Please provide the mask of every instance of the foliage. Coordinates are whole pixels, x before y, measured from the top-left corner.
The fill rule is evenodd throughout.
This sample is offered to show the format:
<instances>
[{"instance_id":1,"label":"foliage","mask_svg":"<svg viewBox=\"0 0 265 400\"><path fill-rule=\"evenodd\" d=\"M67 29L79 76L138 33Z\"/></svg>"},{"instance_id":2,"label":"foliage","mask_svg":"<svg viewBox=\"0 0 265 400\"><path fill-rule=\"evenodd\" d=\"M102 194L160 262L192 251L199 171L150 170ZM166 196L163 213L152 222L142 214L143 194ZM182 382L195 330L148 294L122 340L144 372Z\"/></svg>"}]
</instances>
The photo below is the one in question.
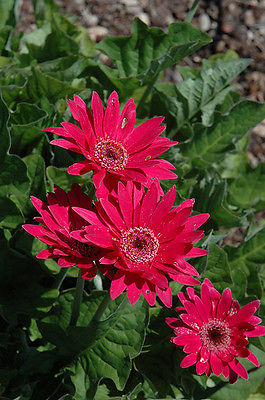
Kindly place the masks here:
<instances>
[{"instance_id":1,"label":"foliage","mask_svg":"<svg viewBox=\"0 0 265 400\"><path fill-rule=\"evenodd\" d=\"M110 302L100 321L94 321L93 316L108 290L108 281L103 277L103 291L95 290L93 282L87 282L77 325L69 327L76 271L69 269L62 285L58 265L52 260L37 260L34 255L46 247L21 229L21 224L33 219L35 212L29 200L31 194L45 200L45 193L57 184L67 191L73 182L78 182L88 194L91 189L91 176L68 176L67 167L75 161L74 154L51 146L42 129L72 120L65 101L77 93L90 105L92 91L96 90L105 100L113 89L117 90L122 103L133 97L137 106L138 123L155 115L165 115L166 135L179 141L179 145L167 151L165 158L176 166L178 177L176 181L160 181L166 192L175 182L179 201L192 197L196 199L195 212L210 212L211 218L205 227L207 236L200 244L209 250L209 256L193 263L203 278L208 277L219 291L230 286L235 297L243 304L255 298L261 299L261 317L265 308L264 283L265 235L262 220L258 226L256 216L265 206L264 163L254 169L250 166L246 155L250 129L265 118L265 105L242 99L235 91L234 78L248 66L251 60L236 58L233 52L204 60L202 67L195 70L182 64L176 66L184 80L178 84L162 81L164 71L211 41L207 35L187 22L170 24L167 34L158 28L149 28L136 18L129 37L107 37L97 44L93 43L85 29L58 13L58 6L51 0L33 0L37 30L27 35L16 33L17 17L15 0L0 1L0 198L0 274L0 394L7 398L26 400L87 399L116 399L129 400L164 397L171 398L256 399L264 397L265 341L252 339L252 345L262 365L259 369L251 369L248 384L240 380L231 387L221 379L193 375L193 369L181 370L179 366L182 355L169 341L170 333L164 318L172 315L171 310L164 310L158 301L150 311L142 297L133 308L123 296ZM238 248L223 245L223 241L232 229L240 229L244 237ZM111 61L110 67L103 64L98 53L105 53ZM181 285L172 284L175 305Z\"/></svg>"}]
</instances>

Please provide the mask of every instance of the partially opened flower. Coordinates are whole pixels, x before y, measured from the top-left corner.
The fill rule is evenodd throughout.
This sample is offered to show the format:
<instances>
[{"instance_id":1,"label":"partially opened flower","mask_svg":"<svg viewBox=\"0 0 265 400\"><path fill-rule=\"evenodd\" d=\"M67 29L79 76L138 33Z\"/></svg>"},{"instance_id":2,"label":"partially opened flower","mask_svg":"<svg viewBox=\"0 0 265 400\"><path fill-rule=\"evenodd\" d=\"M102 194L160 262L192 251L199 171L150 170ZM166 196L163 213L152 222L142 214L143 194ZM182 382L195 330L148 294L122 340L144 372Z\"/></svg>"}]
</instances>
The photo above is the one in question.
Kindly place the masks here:
<instances>
[{"instance_id":1,"label":"partially opened flower","mask_svg":"<svg viewBox=\"0 0 265 400\"><path fill-rule=\"evenodd\" d=\"M85 243L90 242L108 249L108 253L99 260L103 264L115 264L116 272L112 280L110 292L112 299L116 298L126 289L130 303L134 304L139 298L142 293L150 305L155 305L156 293L167 307L171 307L172 301L171 290L166 276L184 284L195 285L201 283L191 275L199 276L198 272L184 259L208 254L205 250L194 248L192 243L203 237L204 233L200 230L196 231L208 218L209 214L201 214L190 217L194 200L186 200L177 207L172 208L175 200L176 192L175 187L168 191L161 200L159 187L154 182L146 193L141 185L128 182L125 186L120 182L118 186L117 198L110 195L106 198L102 198L95 202L96 213L77 207L73 207L77 213L92 225L85 227L85 234L82 230L72 233L73 237Z\"/></svg>"},{"instance_id":2,"label":"partially opened flower","mask_svg":"<svg viewBox=\"0 0 265 400\"><path fill-rule=\"evenodd\" d=\"M113 91L108 100L105 113L97 92L93 92L92 101L92 115L81 98L75 95L73 101L69 99L68 104L71 112L80 127L71 123L63 122L61 127L43 129L63 137L50 142L53 144L83 155L85 159L70 166L68 172L75 175L82 175L94 169L93 181L96 188L108 189L104 192L117 189L118 180L126 181L131 180L149 185L152 177L167 179L177 178L175 174L170 170L175 169L173 165L162 159L156 158L177 143L160 136L166 127L160 125L164 118L160 117L153 118L134 128L136 117L136 110L133 98L128 101L121 112L117 93Z\"/></svg>"},{"instance_id":3,"label":"partially opened flower","mask_svg":"<svg viewBox=\"0 0 265 400\"><path fill-rule=\"evenodd\" d=\"M196 364L196 372L200 375L205 373L209 376L212 372L218 377L221 373L225 378L229 378L229 382L233 383L237 380L239 376L246 380L248 379L248 374L246 370L237 358L240 357L247 359L258 367L259 363L254 354L246 347L248 344L248 337L255 337L265 335L265 327L259 325L262 320L258 317L253 315L259 307L260 303L258 300L249 303L241 308L238 302L232 299L231 290L227 287L222 295L215 289L210 281L205 279L201 287L201 293L200 297L191 287L187 288L187 296L180 291L179 298L184 307L177 307L176 310L180 315L181 319L173 318L167 318L166 321L169 326L173 328L176 336L171 339L174 344L178 346L184 346L183 351L188 354L182 361L180 365L183 369Z\"/></svg>"},{"instance_id":4,"label":"partially opened flower","mask_svg":"<svg viewBox=\"0 0 265 400\"><path fill-rule=\"evenodd\" d=\"M38 253L37 258L43 259L54 258L58 259L58 265L61 267L70 267L76 265L82 269L82 276L87 279L93 278L96 274L97 268L93 261L99 259L103 254L103 250L96 246L86 243L81 243L70 236L71 231L83 228L87 223L84 219L75 213L72 209L73 206L81 205L91 210L91 203L89 198L83 192L81 188L78 184L73 184L71 189L67 194L64 190L57 186L54 187L54 193L47 193L47 199L48 205L32 195L31 200L34 206L41 216L33 218L41 225L27 224L23 225L23 228L32 235L38 238L50 247Z\"/></svg>"}]
</instances>

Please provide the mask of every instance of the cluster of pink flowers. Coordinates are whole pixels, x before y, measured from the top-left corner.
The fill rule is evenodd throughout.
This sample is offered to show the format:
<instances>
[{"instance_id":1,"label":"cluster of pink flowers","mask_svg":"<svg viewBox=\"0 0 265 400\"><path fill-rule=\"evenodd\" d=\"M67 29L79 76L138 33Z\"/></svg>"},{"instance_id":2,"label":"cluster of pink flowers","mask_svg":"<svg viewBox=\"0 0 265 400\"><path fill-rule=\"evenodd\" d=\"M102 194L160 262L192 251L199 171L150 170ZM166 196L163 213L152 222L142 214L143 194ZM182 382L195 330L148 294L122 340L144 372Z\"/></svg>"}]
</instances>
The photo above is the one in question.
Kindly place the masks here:
<instances>
[{"instance_id":1,"label":"cluster of pink flowers","mask_svg":"<svg viewBox=\"0 0 265 400\"><path fill-rule=\"evenodd\" d=\"M161 135L165 128L162 124L163 117L153 118L135 127L136 111L134 101L130 98L121 112L117 93L113 92L109 97L105 113L98 94L94 92L92 98L92 114L78 95L67 103L78 125L66 122L60 127L54 127L43 130L62 137L51 141L52 144L80 154L84 159L68 167L69 174L80 175L92 171L97 200L92 203L79 185L74 184L68 193L55 185L54 193L47 193L47 204L36 198L31 199L40 216L35 218L39 225L27 224L23 226L26 231L50 246L38 254L38 258L56 258L60 267L70 267L76 265L80 268L84 279L93 279L98 270L111 280L110 295L113 300L126 290L130 304L134 305L142 294L148 303L153 307L157 295L166 307L172 307L172 295L168 278L185 285L200 285L198 272L187 260L208 254L206 250L194 247L193 243L204 237L204 232L198 229L209 218L208 214L191 215L194 199L188 199L175 207L176 190L174 185L165 195L157 179L175 179L174 166L167 161L158 157L177 143ZM178 346L183 346L184 353L189 353L180 364L183 368L196 364L197 373L223 375L233 382L240 376L246 379L247 373L236 357L245 357L258 366L257 358L246 348L248 336L265 335L265 328L257 325L262 321L253 315L259 306L259 302L253 302L241 308L237 302L232 299L230 289L225 289L222 298L209 281L205 280L201 287L201 298L191 287L187 288L188 296L178 293L184 307L177 307L181 320L172 318L166 320L177 335L171 340Z\"/></svg>"}]
</instances>

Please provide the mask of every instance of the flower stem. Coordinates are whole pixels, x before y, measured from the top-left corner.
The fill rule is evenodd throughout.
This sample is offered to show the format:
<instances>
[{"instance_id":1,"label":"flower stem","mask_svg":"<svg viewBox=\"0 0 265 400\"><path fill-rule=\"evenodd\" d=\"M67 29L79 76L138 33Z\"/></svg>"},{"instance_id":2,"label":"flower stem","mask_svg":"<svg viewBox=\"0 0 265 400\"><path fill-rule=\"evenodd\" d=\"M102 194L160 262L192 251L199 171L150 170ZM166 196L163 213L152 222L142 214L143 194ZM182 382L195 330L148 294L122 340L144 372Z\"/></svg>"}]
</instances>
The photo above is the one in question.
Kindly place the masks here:
<instances>
[{"instance_id":1,"label":"flower stem","mask_svg":"<svg viewBox=\"0 0 265 400\"><path fill-rule=\"evenodd\" d=\"M107 292L99 306L96 312L93 317L91 322L100 321L101 318L104 312L109 304L110 300L110 293L108 290Z\"/></svg>"},{"instance_id":2,"label":"flower stem","mask_svg":"<svg viewBox=\"0 0 265 400\"><path fill-rule=\"evenodd\" d=\"M77 322L79 316L81 303L82 301L84 285L85 282L81 274L81 269L79 269L79 273L77 279L76 287L75 291L75 295L72 307L72 311L70 323L70 326L75 326Z\"/></svg>"},{"instance_id":3,"label":"flower stem","mask_svg":"<svg viewBox=\"0 0 265 400\"><path fill-rule=\"evenodd\" d=\"M189 22L189 23L191 22L194 15L198 7L200 0L194 0L194 2L186 18L185 17L185 22Z\"/></svg>"},{"instance_id":4,"label":"flower stem","mask_svg":"<svg viewBox=\"0 0 265 400\"><path fill-rule=\"evenodd\" d=\"M59 290L67 274L68 268L61 268L60 272L57 275L53 285L53 288Z\"/></svg>"}]
</instances>

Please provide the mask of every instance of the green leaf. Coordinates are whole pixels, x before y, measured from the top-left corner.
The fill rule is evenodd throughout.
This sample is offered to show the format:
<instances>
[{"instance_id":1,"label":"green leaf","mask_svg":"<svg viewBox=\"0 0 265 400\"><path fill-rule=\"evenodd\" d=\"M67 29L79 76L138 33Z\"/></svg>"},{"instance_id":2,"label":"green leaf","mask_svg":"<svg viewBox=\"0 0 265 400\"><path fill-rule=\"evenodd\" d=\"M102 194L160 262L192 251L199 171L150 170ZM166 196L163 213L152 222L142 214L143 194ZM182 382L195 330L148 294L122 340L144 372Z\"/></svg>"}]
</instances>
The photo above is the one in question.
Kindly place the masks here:
<instances>
[{"instance_id":1,"label":"green leaf","mask_svg":"<svg viewBox=\"0 0 265 400\"><path fill-rule=\"evenodd\" d=\"M206 269L203 275L204 278L208 278L213 284L216 289L221 292L226 288L231 286L233 284L231 276L231 273L228 262L227 253L216 245L212 243L209 246L209 253L207 259Z\"/></svg>"},{"instance_id":2,"label":"green leaf","mask_svg":"<svg viewBox=\"0 0 265 400\"><path fill-rule=\"evenodd\" d=\"M15 196L19 196L24 195L28 191L29 187L29 179L27 175L27 170L26 166L20 158L14 155L6 155L4 162L0 164L0 197L5 196L12 194Z\"/></svg>"},{"instance_id":3,"label":"green leaf","mask_svg":"<svg viewBox=\"0 0 265 400\"><path fill-rule=\"evenodd\" d=\"M4 28L7 23L11 13L12 10L13 12L13 8L15 0L5 0L0 2L0 29Z\"/></svg>"},{"instance_id":4,"label":"green leaf","mask_svg":"<svg viewBox=\"0 0 265 400\"><path fill-rule=\"evenodd\" d=\"M21 211L25 217L29 216L35 209L30 201L30 196L35 196L43 200L45 199L46 187L45 182L45 166L44 159L40 155L36 154L32 154L23 158L23 162L27 165L27 174L30 181L29 187L27 191L22 195L11 195L11 199L17 206Z\"/></svg>"},{"instance_id":5,"label":"green leaf","mask_svg":"<svg viewBox=\"0 0 265 400\"><path fill-rule=\"evenodd\" d=\"M0 197L0 227L3 228L9 228L13 229L17 227L23 223L24 219L19 209L13 201L6 197Z\"/></svg>"},{"instance_id":6,"label":"green leaf","mask_svg":"<svg viewBox=\"0 0 265 400\"><path fill-rule=\"evenodd\" d=\"M131 368L131 361L141 350L145 334L145 330L148 320L148 305L142 298L132 307L124 295L115 300L110 302L103 315L103 320L88 326L105 295L105 292L94 292L89 296L85 294L82 302L77 327L69 327L74 291L68 291L61 295L50 316L37 324L39 328L45 338L57 346L61 354L70 354L78 356L67 369L72 372L71 378L75 386L77 399L92 398L87 395L102 378L109 378L113 380L118 390L122 390L128 378Z\"/></svg>"},{"instance_id":7,"label":"green leaf","mask_svg":"<svg viewBox=\"0 0 265 400\"><path fill-rule=\"evenodd\" d=\"M92 182L90 173L79 176L69 175L66 168L64 169L60 169L52 166L48 166L46 170L47 177L49 181L51 189L52 187L52 190L55 184L59 186L63 189L65 190L69 190L70 189L72 184L74 183L85 184L90 183Z\"/></svg>"},{"instance_id":8,"label":"green leaf","mask_svg":"<svg viewBox=\"0 0 265 400\"><path fill-rule=\"evenodd\" d=\"M20 92L20 100L25 101L34 100L37 104L42 97L46 97L54 102L59 99L71 96L80 92L80 89L75 88L67 83L61 81L41 72L41 71L38 65L32 69L32 77L29 79L28 84L23 87Z\"/></svg>"},{"instance_id":9,"label":"green leaf","mask_svg":"<svg viewBox=\"0 0 265 400\"><path fill-rule=\"evenodd\" d=\"M6 314L12 318L13 318L18 314L28 314L34 317L42 317L51 307L58 295L58 291L54 289L44 288L40 283L47 275L42 271L40 266L35 260L20 253L11 248L3 236L2 232L0 231L1 260L0 267L0 273L1 277L0 284L0 304L6 308Z\"/></svg>"},{"instance_id":10,"label":"green leaf","mask_svg":"<svg viewBox=\"0 0 265 400\"><path fill-rule=\"evenodd\" d=\"M262 289L258 274L260 266L264 264L265 256L265 228L263 228L250 238L244 240L240 246L236 248L230 247L225 247L228 257L233 279L237 287L233 291L238 298L244 296L246 291L248 295L258 296L257 297L262 298Z\"/></svg>"},{"instance_id":11,"label":"green leaf","mask_svg":"<svg viewBox=\"0 0 265 400\"><path fill-rule=\"evenodd\" d=\"M250 59L238 59L240 60L220 61L210 68L201 70L198 77L195 80L190 78L175 86L167 83L159 83L154 86L164 98L170 113L173 115L176 120L177 126L174 133L178 132L188 120L191 120L199 111L202 112L202 122L209 126L213 121L213 114L217 105L222 103L228 93L234 88L227 85L250 64Z\"/></svg>"},{"instance_id":12,"label":"green leaf","mask_svg":"<svg viewBox=\"0 0 265 400\"><path fill-rule=\"evenodd\" d=\"M225 152L233 147L233 144L253 127L265 118L265 104L260 104L246 100L233 107L229 114L226 116L219 116L213 126L209 127L204 127L199 125L194 125L194 137L190 142L180 145L182 154L190 159L200 158L208 162L216 162L224 158Z\"/></svg>"},{"instance_id":13,"label":"green leaf","mask_svg":"<svg viewBox=\"0 0 265 400\"><path fill-rule=\"evenodd\" d=\"M264 183L265 165L260 163L257 168L253 169L248 165L247 168L241 175L236 177L229 185L229 194L228 199L229 203L239 207L244 208L258 207L260 210L264 209L265 201L265 187Z\"/></svg>"},{"instance_id":14,"label":"green leaf","mask_svg":"<svg viewBox=\"0 0 265 400\"><path fill-rule=\"evenodd\" d=\"M114 37L108 36L101 41L96 47L110 57L116 64L119 71L119 77L121 78L133 76L137 76L140 80L142 85L148 82L158 75L160 71L174 64L211 41L210 37L198 29L187 23L174 23L169 26L169 33L165 34L160 28L150 28L137 18L133 22L131 30L132 37Z\"/></svg>"},{"instance_id":15,"label":"green leaf","mask_svg":"<svg viewBox=\"0 0 265 400\"><path fill-rule=\"evenodd\" d=\"M0 165L1 165L5 158L10 145L10 141L7 123L9 119L9 113L7 108L3 100L2 95L0 92L0 136L1 140L0 153Z\"/></svg>"}]
</instances>

